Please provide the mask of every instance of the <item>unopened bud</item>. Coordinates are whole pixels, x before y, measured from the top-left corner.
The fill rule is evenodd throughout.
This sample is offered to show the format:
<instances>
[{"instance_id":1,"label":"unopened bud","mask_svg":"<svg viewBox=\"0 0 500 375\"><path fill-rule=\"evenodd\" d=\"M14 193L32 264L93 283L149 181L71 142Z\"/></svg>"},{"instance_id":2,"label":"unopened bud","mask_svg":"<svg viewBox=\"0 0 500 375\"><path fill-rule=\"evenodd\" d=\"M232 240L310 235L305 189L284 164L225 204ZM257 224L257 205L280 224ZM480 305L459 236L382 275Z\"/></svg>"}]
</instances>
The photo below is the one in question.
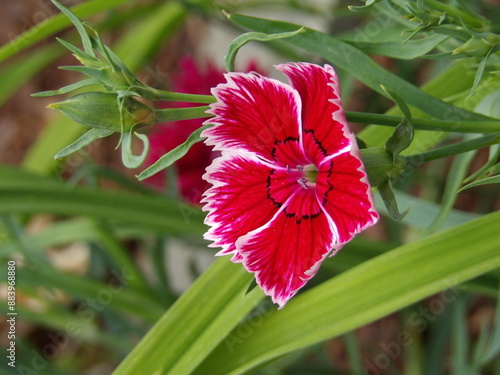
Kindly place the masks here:
<instances>
[{"instance_id":1,"label":"unopened bud","mask_svg":"<svg viewBox=\"0 0 500 375\"><path fill-rule=\"evenodd\" d=\"M89 92L76 95L64 101L49 105L49 108L57 109L76 122L88 127L112 130L116 132L127 131L136 126L140 127L154 124L156 120L153 109L145 104L131 97L127 97L123 98L123 104L121 110L118 102L116 94L100 92Z\"/></svg>"}]
</instances>

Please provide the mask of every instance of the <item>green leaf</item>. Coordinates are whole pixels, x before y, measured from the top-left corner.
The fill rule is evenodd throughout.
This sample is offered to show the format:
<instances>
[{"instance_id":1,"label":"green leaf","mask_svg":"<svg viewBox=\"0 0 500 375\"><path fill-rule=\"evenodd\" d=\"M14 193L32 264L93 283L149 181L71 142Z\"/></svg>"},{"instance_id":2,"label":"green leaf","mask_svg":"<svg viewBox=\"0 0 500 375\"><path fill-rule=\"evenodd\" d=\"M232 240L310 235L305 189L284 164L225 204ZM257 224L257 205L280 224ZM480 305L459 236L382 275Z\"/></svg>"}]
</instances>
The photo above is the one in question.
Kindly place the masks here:
<instances>
[{"instance_id":1,"label":"green leaf","mask_svg":"<svg viewBox=\"0 0 500 375\"><path fill-rule=\"evenodd\" d=\"M393 156L395 162L397 156L404 150L409 147L413 139L414 135L413 122L410 110L404 101L396 94L384 87L382 87L387 94L397 105L405 117L396 128L392 136L387 140L385 147Z\"/></svg>"},{"instance_id":2,"label":"green leaf","mask_svg":"<svg viewBox=\"0 0 500 375\"><path fill-rule=\"evenodd\" d=\"M488 184L500 183L500 175L496 175L498 176L493 176L484 178L479 180L477 180L464 186L457 191L457 192L461 192L462 191L470 188Z\"/></svg>"},{"instance_id":3,"label":"green leaf","mask_svg":"<svg viewBox=\"0 0 500 375\"><path fill-rule=\"evenodd\" d=\"M487 61L489 57L493 50L493 46L482 59L478 66L475 77L474 82L469 95L468 94L467 98L473 97L475 93L478 86L483 76L485 68L486 68Z\"/></svg>"},{"instance_id":4,"label":"green leaf","mask_svg":"<svg viewBox=\"0 0 500 375\"><path fill-rule=\"evenodd\" d=\"M98 81L94 79L85 79L78 82L63 87L57 90L45 91L32 94L31 96L36 97L45 97L58 95L62 94L66 94L79 89L93 85L99 84L98 83Z\"/></svg>"},{"instance_id":5,"label":"green leaf","mask_svg":"<svg viewBox=\"0 0 500 375\"><path fill-rule=\"evenodd\" d=\"M141 181L153 175L170 166L175 162L184 156L195 143L201 142L204 138L200 138L201 132L208 128L212 126L210 124L201 127L193 132L188 138L185 142L175 148L164 155L159 159L152 165L140 173L137 177Z\"/></svg>"},{"instance_id":6,"label":"green leaf","mask_svg":"<svg viewBox=\"0 0 500 375\"><path fill-rule=\"evenodd\" d=\"M98 81L103 85L105 85L108 83L109 73L104 69L78 65L76 66L60 66L59 69L71 71L79 72L92 78Z\"/></svg>"},{"instance_id":7,"label":"green leaf","mask_svg":"<svg viewBox=\"0 0 500 375\"><path fill-rule=\"evenodd\" d=\"M53 4L61 10L70 20L73 24L77 30L81 38L84 49L86 53L94 57L97 57L94 50L88 33L85 27L80 19L70 10L55 0L51 0Z\"/></svg>"},{"instance_id":8,"label":"green leaf","mask_svg":"<svg viewBox=\"0 0 500 375\"><path fill-rule=\"evenodd\" d=\"M387 182L379 187L379 191L380 195L391 218L396 221L400 221L409 213L410 207L405 210L405 211L400 214L397 202L392 185L390 178Z\"/></svg>"},{"instance_id":9,"label":"green leaf","mask_svg":"<svg viewBox=\"0 0 500 375\"><path fill-rule=\"evenodd\" d=\"M376 91L382 94L381 84L399 96L408 104L415 106L431 116L443 120L447 120L451 114L461 119L468 120L479 120L492 119L485 116L454 106L426 93L403 79L386 70L377 64L368 56L358 49L333 37L305 27L304 31L292 37L287 38L283 41L320 55L334 65L347 71L366 85ZM231 15L230 20L250 29L266 33L273 33L297 30L301 26L279 21L273 21L239 15Z\"/></svg>"},{"instance_id":10,"label":"green leaf","mask_svg":"<svg viewBox=\"0 0 500 375\"><path fill-rule=\"evenodd\" d=\"M466 320L466 299L461 295L453 305L452 316L451 346L452 346L451 350L450 363L453 373L459 375L464 375L469 374L472 372L468 365L469 340L469 336L467 332L467 327L464 323Z\"/></svg>"},{"instance_id":11,"label":"green leaf","mask_svg":"<svg viewBox=\"0 0 500 375\"><path fill-rule=\"evenodd\" d=\"M452 65L446 70L433 79L422 86L422 90L438 98L448 100L463 107L464 102L456 97L462 93L469 92L473 79L468 73L471 67L462 60ZM440 131L433 134L426 131L416 131L413 143L404 153L420 152L431 148L446 136L446 131L450 131L454 125L442 127L440 123L433 128ZM391 129L382 129L376 126L369 126L360 132L357 136L366 141L372 146L383 146L392 133ZM423 118L430 117L420 110L416 108L412 108L412 114L414 118ZM386 113L392 115L403 115L398 107L394 107ZM462 120L452 115L446 120L458 123ZM457 127L456 131L460 131Z\"/></svg>"},{"instance_id":12,"label":"green leaf","mask_svg":"<svg viewBox=\"0 0 500 375\"><path fill-rule=\"evenodd\" d=\"M232 263L228 258L224 257L217 260L176 302L148 333L113 373L113 375L134 375L139 373L150 374L154 373L175 375L188 374L225 338L227 333L249 313L264 296L258 288L245 296L245 292L252 277L241 265Z\"/></svg>"},{"instance_id":13,"label":"green leaf","mask_svg":"<svg viewBox=\"0 0 500 375\"><path fill-rule=\"evenodd\" d=\"M133 224L137 227L169 234L176 236L189 235L199 235L205 232L206 228L203 222L204 216L199 209L193 207L188 218L185 214L185 206L175 200L155 195L143 195L114 191L106 191L89 188L68 186L56 180L39 176L20 170L0 165L0 213L47 213L63 215L86 215ZM181 216L185 220L179 220Z\"/></svg>"},{"instance_id":14,"label":"green leaf","mask_svg":"<svg viewBox=\"0 0 500 375\"><path fill-rule=\"evenodd\" d=\"M424 56L444 41L449 38L449 36L437 34L432 34L423 38L415 40L411 40L404 43L401 41L378 41L374 42L370 41L357 41L343 38L342 40L356 47L365 53L371 55L375 55L386 56L398 59L407 60L412 60Z\"/></svg>"},{"instance_id":15,"label":"green leaf","mask_svg":"<svg viewBox=\"0 0 500 375\"><path fill-rule=\"evenodd\" d=\"M79 138L74 142L64 148L55 155L54 159L62 158L67 156L85 147L96 140L102 138L106 137L112 134L115 131L106 129L93 128L86 132Z\"/></svg>"},{"instance_id":16,"label":"green leaf","mask_svg":"<svg viewBox=\"0 0 500 375\"><path fill-rule=\"evenodd\" d=\"M103 65L97 57L90 55L68 42L62 39L58 38L56 38L56 40L72 53L79 61L83 63L84 62L94 66L100 66L102 67Z\"/></svg>"},{"instance_id":17,"label":"green leaf","mask_svg":"<svg viewBox=\"0 0 500 375\"><path fill-rule=\"evenodd\" d=\"M492 170L497 163L497 161L500 157L500 145L498 144L490 147L489 153L488 160L482 167L472 174L466 178L463 182L467 183L474 180L483 178L493 171Z\"/></svg>"},{"instance_id":18,"label":"green leaf","mask_svg":"<svg viewBox=\"0 0 500 375\"><path fill-rule=\"evenodd\" d=\"M394 191L396 200L399 204L405 207L411 207L411 209L402 221L401 223L420 230L423 230L427 228L430 221L437 216L441 208L439 204L401 192L396 189ZM479 214L457 210L452 210L441 227L441 229L447 229L467 222L482 216ZM377 208L380 214L390 215L383 206L383 201L379 194L374 196Z\"/></svg>"},{"instance_id":19,"label":"green leaf","mask_svg":"<svg viewBox=\"0 0 500 375\"><path fill-rule=\"evenodd\" d=\"M486 363L492 360L496 356L500 353L500 287L499 285L496 297L497 298L497 302L495 314L494 326L492 331L488 349L483 353L483 363Z\"/></svg>"},{"instance_id":20,"label":"green leaf","mask_svg":"<svg viewBox=\"0 0 500 375\"><path fill-rule=\"evenodd\" d=\"M47 288L55 288L69 293L74 296L84 299L90 296L94 297L106 290L110 290L109 284L85 277L78 276L65 273L54 268L30 267L30 269L17 269L17 278L22 281L22 287L36 287L40 286L40 280L43 280L43 286ZM133 275L126 273L124 269L115 269L113 273L119 281L123 281L127 284L122 291L113 293L113 303L107 306L119 313L125 311L145 318L151 322L156 321L161 315L163 308L159 303L153 301L145 296L144 292L136 292L129 289L125 289Z\"/></svg>"},{"instance_id":21,"label":"green leaf","mask_svg":"<svg viewBox=\"0 0 500 375\"><path fill-rule=\"evenodd\" d=\"M270 312L263 317L262 323L247 335L238 335L243 326L236 327L230 334L240 338L238 344L231 347L221 343L197 369L192 375L233 375L248 372L260 365L299 349L342 334L371 322L442 290L449 299L455 299L462 293L454 287L460 283L500 267L500 237L498 231L499 211L470 222L402 246L361 264L304 293L298 295L291 300L284 309ZM335 262L335 258L326 261Z\"/></svg>"},{"instance_id":22,"label":"green leaf","mask_svg":"<svg viewBox=\"0 0 500 375\"><path fill-rule=\"evenodd\" d=\"M457 198L457 191L465 177L471 163L476 153L475 151L469 151L471 152L461 154L456 157L449 173L447 177L443 195L441 202L441 210L429 226L428 231L431 232L437 230L447 218Z\"/></svg>"},{"instance_id":23,"label":"green leaf","mask_svg":"<svg viewBox=\"0 0 500 375\"><path fill-rule=\"evenodd\" d=\"M305 28L301 27L296 30L291 32L287 32L270 34L255 32L251 32L245 33L235 38L231 43L227 54L224 59L225 68L229 72L234 71L234 64L236 56L240 48L249 42L254 41L266 42L269 41L286 38L296 35L301 32Z\"/></svg>"}]
</instances>

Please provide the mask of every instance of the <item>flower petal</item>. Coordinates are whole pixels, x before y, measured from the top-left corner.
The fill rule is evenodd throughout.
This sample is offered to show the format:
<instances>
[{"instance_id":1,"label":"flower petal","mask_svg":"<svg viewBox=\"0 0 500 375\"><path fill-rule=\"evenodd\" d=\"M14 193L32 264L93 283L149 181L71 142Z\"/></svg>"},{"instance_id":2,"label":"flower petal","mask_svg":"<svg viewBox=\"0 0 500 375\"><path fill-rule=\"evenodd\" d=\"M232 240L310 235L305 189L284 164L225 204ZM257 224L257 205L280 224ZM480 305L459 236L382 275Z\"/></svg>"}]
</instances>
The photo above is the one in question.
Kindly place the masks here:
<instances>
[{"instance_id":1,"label":"flower petal","mask_svg":"<svg viewBox=\"0 0 500 375\"><path fill-rule=\"evenodd\" d=\"M348 152L345 152L331 159L320 166L316 186L317 193L324 210L332 221L332 224L336 233L336 243L334 247L338 250L358 233L377 222L378 218L378 213L376 212L370 187L365 171L360 159Z\"/></svg>"},{"instance_id":2,"label":"flower petal","mask_svg":"<svg viewBox=\"0 0 500 375\"><path fill-rule=\"evenodd\" d=\"M268 196L268 179L272 169L263 165L255 158L224 151L221 156L213 161L203 178L213 186L205 192L202 203L206 203L202 211L209 211L205 223L211 227L203 238L214 241L209 247L223 247L218 255L235 253L235 242L240 237L268 222L278 210L277 206Z\"/></svg>"},{"instance_id":3,"label":"flower petal","mask_svg":"<svg viewBox=\"0 0 500 375\"><path fill-rule=\"evenodd\" d=\"M226 73L227 83L220 84L211 91L218 101L213 104L210 112L216 116L206 121L205 124L215 124L212 128L206 130L202 133L202 137L207 137L206 144L215 146L213 150L233 150L242 152L249 151L269 161L274 163L273 150L276 143L284 143L288 139L299 139L301 102L297 91L285 84L273 79L267 78L255 73Z\"/></svg>"},{"instance_id":4,"label":"flower petal","mask_svg":"<svg viewBox=\"0 0 500 375\"><path fill-rule=\"evenodd\" d=\"M316 273L321 263L331 251L333 245L332 241L334 237L327 217L321 209L316 197L314 189L304 189L291 198L274 217L270 222L240 238L237 242L238 254L243 258L242 263L249 272L255 273L256 280L266 295L271 296L273 301L283 307L288 300Z\"/></svg>"},{"instance_id":5,"label":"flower petal","mask_svg":"<svg viewBox=\"0 0 500 375\"><path fill-rule=\"evenodd\" d=\"M329 65L321 66L308 63L279 64L276 68L284 73L289 79L292 86L299 92L302 103L302 125L304 134L303 141L303 146L311 161L317 166L320 162L321 158L338 153L350 145L354 138L348 128L341 102L338 78L333 68Z\"/></svg>"}]
</instances>

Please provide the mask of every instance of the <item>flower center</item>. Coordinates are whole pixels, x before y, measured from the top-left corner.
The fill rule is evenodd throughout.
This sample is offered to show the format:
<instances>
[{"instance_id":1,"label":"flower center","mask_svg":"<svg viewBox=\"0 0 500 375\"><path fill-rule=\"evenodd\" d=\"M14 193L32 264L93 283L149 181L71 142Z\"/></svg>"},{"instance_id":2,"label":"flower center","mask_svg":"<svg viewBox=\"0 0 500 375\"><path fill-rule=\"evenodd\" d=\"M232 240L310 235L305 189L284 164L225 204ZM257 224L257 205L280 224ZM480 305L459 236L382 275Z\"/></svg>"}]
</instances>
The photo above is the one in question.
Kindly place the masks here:
<instances>
[{"instance_id":1,"label":"flower center","mask_svg":"<svg viewBox=\"0 0 500 375\"><path fill-rule=\"evenodd\" d=\"M311 164L305 166L297 165L295 171L301 172L301 177L296 181L302 188L307 189L311 187L315 187L318 175L318 171L315 165ZM287 166L287 170L290 174L290 170Z\"/></svg>"}]
</instances>

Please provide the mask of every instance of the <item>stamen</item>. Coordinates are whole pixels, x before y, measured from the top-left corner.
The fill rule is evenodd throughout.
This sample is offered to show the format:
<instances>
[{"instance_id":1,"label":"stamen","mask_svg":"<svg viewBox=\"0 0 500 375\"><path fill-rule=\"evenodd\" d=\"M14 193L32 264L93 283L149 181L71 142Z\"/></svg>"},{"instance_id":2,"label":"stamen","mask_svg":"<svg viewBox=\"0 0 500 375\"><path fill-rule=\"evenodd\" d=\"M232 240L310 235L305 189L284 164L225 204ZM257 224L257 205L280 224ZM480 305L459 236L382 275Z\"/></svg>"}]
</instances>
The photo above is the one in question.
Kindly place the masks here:
<instances>
[{"instance_id":1,"label":"stamen","mask_svg":"<svg viewBox=\"0 0 500 375\"><path fill-rule=\"evenodd\" d=\"M307 179L305 178L301 178L297 180L297 181L302 188L307 189L310 187L307 184Z\"/></svg>"},{"instance_id":2,"label":"stamen","mask_svg":"<svg viewBox=\"0 0 500 375\"><path fill-rule=\"evenodd\" d=\"M289 173L290 173L290 169L288 165L286 165L286 172Z\"/></svg>"},{"instance_id":3,"label":"stamen","mask_svg":"<svg viewBox=\"0 0 500 375\"><path fill-rule=\"evenodd\" d=\"M301 165L297 165L296 169L299 171L303 171L304 167Z\"/></svg>"}]
</instances>

